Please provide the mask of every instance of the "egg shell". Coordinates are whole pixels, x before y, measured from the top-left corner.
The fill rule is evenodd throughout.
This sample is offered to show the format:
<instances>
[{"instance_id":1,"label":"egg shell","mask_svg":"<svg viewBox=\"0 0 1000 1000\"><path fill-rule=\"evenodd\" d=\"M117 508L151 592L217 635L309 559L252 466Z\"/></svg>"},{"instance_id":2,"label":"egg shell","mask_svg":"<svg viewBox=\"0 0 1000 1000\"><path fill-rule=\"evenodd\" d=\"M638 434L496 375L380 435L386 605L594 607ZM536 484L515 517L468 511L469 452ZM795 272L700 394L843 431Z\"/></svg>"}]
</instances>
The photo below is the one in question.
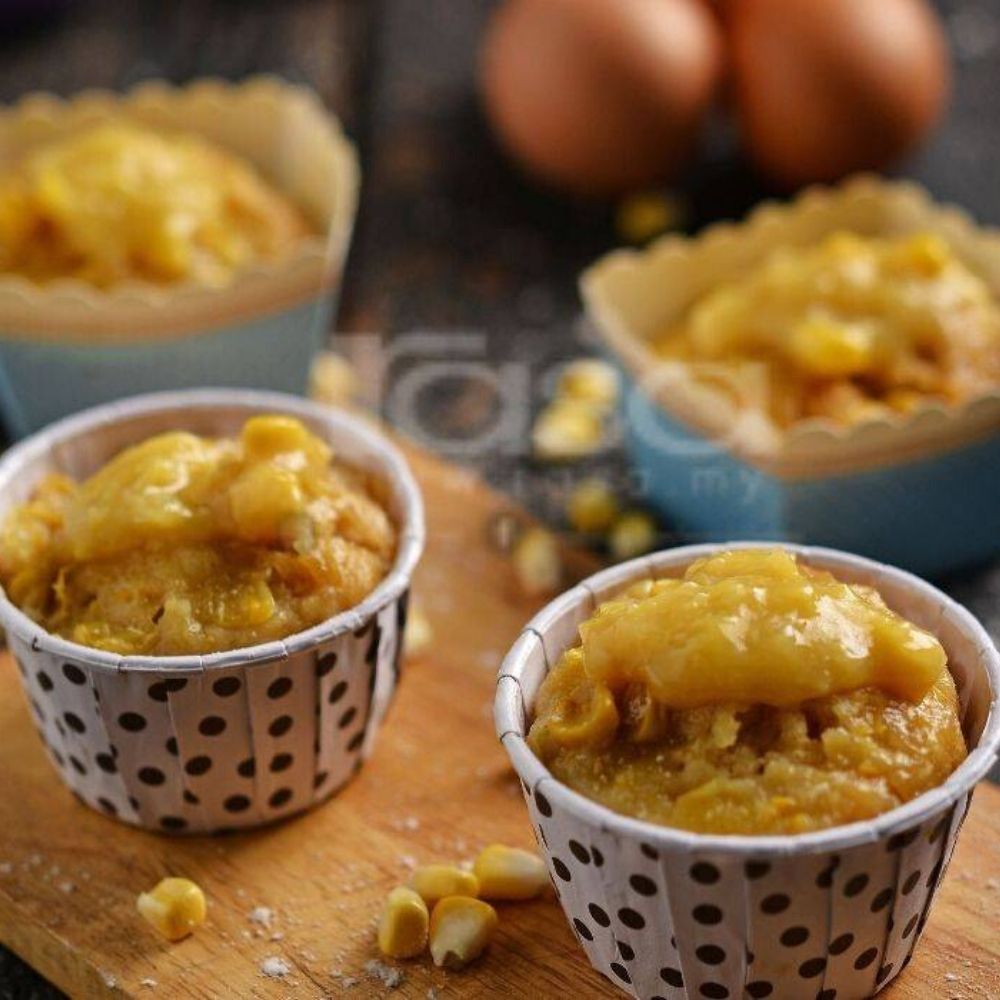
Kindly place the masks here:
<instances>
[{"instance_id":1,"label":"egg shell","mask_svg":"<svg viewBox=\"0 0 1000 1000\"><path fill-rule=\"evenodd\" d=\"M926 134L943 112L950 87L950 70L945 37L938 18L925 0L742 0L724 7L732 60L733 99L743 140L753 161L769 177L784 187L837 179L853 171L884 168L910 149Z\"/></svg>"},{"instance_id":2,"label":"egg shell","mask_svg":"<svg viewBox=\"0 0 1000 1000\"><path fill-rule=\"evenodd\" d=\"M633 190L669 178L685 164L720 79L722 62L721 33L710 11L697 0L508 0L494 13L481 52L480 83L486 113L507 153L544 182L586 196L606 196Z\"/></svg>"}]
</instances>

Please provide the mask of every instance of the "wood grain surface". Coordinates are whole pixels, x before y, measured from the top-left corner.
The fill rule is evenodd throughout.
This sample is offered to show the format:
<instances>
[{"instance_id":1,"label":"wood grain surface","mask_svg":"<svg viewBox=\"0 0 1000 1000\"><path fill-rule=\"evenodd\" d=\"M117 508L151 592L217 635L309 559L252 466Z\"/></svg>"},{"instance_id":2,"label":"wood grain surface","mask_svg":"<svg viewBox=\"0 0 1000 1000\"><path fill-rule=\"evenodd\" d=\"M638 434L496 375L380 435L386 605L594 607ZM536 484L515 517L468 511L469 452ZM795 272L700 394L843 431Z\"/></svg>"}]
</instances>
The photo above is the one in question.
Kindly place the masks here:
<instances>
[{"instance_id":1,"label":"wood grain surface","mask_svg":"<svg viewBox=\"0 0 1000 1000\"><path fill-rule=\"evenodd\" d=\"M393 991L364 967L374 958L373 925L384 893L407 875L412 863L468 858L491 840L529 846L530 832L516 779L493 735L491 705L498 660L534 609L520 594L505 557L490 544L490 521L510 505L466 472L410 449L410 456L427 500L431 541L417 580L416 594L434 626L432 648L408 662L400 692L372 760L345 792L312 813L257 833L216 838L171 839L130 830L79 805L63 788L38 743L9 656L0 660L0 940L73 997L337 997L485 998L612 997L622 995L589 968L553 899L502 907L500 933L487 958L461 974L443 974L425 960L394 964L405 977ZM916 957L902 979L884 994L894 1000L1000 997L1000 840L995 833L1000 791L980 788L951 871ZM162 941L135 914L135 895L169 873L191 877L206 889L210 920L192 937L175 945ZM267 978L260 967L271 956L284 960L292 970L282 978ZM569 575L586 573L590 558L568 553ZM270 928L249 919L256 906L274 909Z\"/></svg>"}]
</instances>

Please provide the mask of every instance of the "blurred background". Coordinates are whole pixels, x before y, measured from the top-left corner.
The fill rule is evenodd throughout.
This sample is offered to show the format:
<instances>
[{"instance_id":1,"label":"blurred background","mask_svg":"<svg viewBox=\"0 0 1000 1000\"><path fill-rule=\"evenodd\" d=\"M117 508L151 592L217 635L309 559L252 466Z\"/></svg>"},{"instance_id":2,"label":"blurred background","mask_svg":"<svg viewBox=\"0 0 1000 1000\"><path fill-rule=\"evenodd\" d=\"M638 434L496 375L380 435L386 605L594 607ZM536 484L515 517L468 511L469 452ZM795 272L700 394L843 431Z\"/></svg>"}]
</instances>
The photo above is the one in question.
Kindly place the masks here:
<instances>
[{"instance_id":1,"label":"blurred background","mask_svg":"<svg viewBox=\"0 0 1000 1000\"><path fill-rule=\"evenodd\" d=\"M67 96L87 87L122 89L152 77L181 82L205 75L235 79L267 71L316 89L361 149L365 187L336 330L348 355L375 337L389 351L388 384L403 377L415 361L406 335L423 332L461 335L475 345L468 374L439 380L416 397L412 412L393 414L406 432L480 471L490 482L553 524L559 521L571 484L597 470L641 502L641 483L632 481L614 440L596 456L570 466L541 464L530 457L530 422L549 396L559 363L588 353L575 281L580 270L610 248L646 234L630 220L618 195L585 199L537 181L511 162L486 121L477 94L477 59L495 0L148 0L0 0L0 101L9 102L38 89ZM959 203L984 224L1000 224L996 160L1000 146L1000 8L995 0L934 0L950 47L953 78L950 102L931 132L887 172L921 181L938 200ZM666 186L653 186L653 227L695 231L716 220L741 218L761 198L785 195L790 184L770 181L746 158L730 116L710 111L699 154ZM530 378L516 430L485 451L463 445L494 422L499 403L489 375L511 360L529 363ZM1000 635L1000 572L984 569L944 582ZM58 995L12 956L0 952L0 998L48 997ZM902 88L918 94L926 79L906 69ZM391 392L370 401L378 407Z\"/></svg>"}]
</instances>

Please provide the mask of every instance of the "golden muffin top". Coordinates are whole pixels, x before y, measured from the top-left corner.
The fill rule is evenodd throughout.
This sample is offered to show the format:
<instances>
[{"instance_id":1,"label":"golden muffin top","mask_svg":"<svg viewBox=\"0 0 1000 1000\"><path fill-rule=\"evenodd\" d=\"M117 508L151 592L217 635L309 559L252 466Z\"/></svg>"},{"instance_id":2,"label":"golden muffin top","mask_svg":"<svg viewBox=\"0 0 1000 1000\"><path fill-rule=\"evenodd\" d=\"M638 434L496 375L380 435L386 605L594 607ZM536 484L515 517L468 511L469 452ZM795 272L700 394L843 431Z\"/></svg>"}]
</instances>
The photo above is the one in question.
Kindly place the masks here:
<instances>
[{"instance_id":1,"label":"golden muffin top","mask_svg":"<svg viewBox=\"0 0 1000 1000\"><path fill-rule=\"evenodd\" d=\"M10 599L45 629L82 644L122 654L171 655L220 651L288 637L361 602L389 572L396 549L396 530L380 498L380 487L369 476L333 458L330 448L295 418L263 415L247 420L237 440L203 438L182 431L162 434L126 449L81 484L59 475L43 480L31 501L12 510L0 528L0 579Z\"/></svg>"},{"instance_id":2,"label":"golden muffin top","mask_svg":"<svg viewBox=\"0 0 1000 1000\"><path fill-rule=\"evenodd\" d=\"M301 210L260 176L250 163L196 136L158 131L123 121L102 124L39 146L0 173L0 270L43 283L60 278L75 278L104 289L129 280L165 285L188 281L206 285L224 285L239 268L257 261L283 259L312 231Z\"/></svg>"},{"instance_id":3,"label":"golden muffin top","mask_svg":"<svg viewBox=\"0 0 1000 1000\"><path fill-rule=\"evenodd\" d=\"M786 550L727 551L692 564L682 577L639 583L603 605L580 628L581 644L566 651L540 687L528 743L559 780L615 810L644 819L706 833L798 833L868 818L901 804L944 780L965 756L955 690L942 645L935 637L892 611L872 588L837 581L831 574L806 567Z\"/></svg>"},{"instance_id":4,"label":"golden muffin top","mask_svg":"<svg viewBox=\"0 0 1000 1000\"><path fill-rule=\"evenodd\" d=\"M1000 307L985 281L957 256L944 239L931 233L879 238L838 231L812 247L780 247L747 272L700 297L680 320L653 340L659 355L688 363L695 379L706 378L748 408L760 410L781 428L813 416L844 424L909 412L926 401L959 404L1000 386Z\"/></svg>"}]
</instances>

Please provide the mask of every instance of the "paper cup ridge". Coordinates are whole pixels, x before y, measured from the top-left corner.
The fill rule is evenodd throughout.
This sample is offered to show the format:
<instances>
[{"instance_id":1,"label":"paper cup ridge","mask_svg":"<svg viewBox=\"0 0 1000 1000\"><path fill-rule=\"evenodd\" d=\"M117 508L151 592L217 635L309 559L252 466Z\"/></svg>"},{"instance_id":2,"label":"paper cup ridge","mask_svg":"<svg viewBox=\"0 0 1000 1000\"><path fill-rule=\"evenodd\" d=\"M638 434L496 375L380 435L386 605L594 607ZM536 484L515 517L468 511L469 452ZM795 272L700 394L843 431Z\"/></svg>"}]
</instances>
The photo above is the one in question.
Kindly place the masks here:
<instances>
[{"instance_id":1,"label":"paper cup ridge","mask_svg":"<svg viewBox=\"0 0 1000 1000\"><path fill-rule=\"evenodd\" d=\"M400 536L395 563L387 578L357 607L282 641L202 656L123 657L74 644L44 631L0 594L0 614L39 733L60 776L82 801L127 823L168 833L202 833L254 827L299 812L330 796L350 780L369 755L398 682L410 580L424 543L423 511L419 493L402 457L380 436L357 419L287 395L234 390L154 394L101 407L59 423L16 446L0 460L0 517L29 494L41 475L57 467L78 476L92 471L125 445L162 430L184 428L198 433L231 434L253 413L280 412L301 417L347 461L367 468L385 480Z\"/></svg>"},{"instance_id":2,"label":"paper cup ridge","mask_svg":"<svg viewBox=\"0 0 1000 1000\"><path fill-rule=\"evenodd\" d=\"M639 998L773 998L777 1000L851 1000L873 996L909 963L952 853L976 783L995 761L1000 745L1000 657L986 633L971 615L933 587L907 573L859 557L830 550L788 545L804 559L845 578L877 585L890 605L937 633L947 648L970 755L943 785L871 821L798 836L706 836L649 824L617 814L583 797L555 779L529 749L524 739L537 689L550 665L575 638L578 625L600 602L631 581L676 574L697 557L735 545L687 546L635 560L591 577L543 610L527 627L501 666L495 705L496 727L521 781L535 835L570 925L593 966L629 995Z\"/></svg>"}]
</instances>

